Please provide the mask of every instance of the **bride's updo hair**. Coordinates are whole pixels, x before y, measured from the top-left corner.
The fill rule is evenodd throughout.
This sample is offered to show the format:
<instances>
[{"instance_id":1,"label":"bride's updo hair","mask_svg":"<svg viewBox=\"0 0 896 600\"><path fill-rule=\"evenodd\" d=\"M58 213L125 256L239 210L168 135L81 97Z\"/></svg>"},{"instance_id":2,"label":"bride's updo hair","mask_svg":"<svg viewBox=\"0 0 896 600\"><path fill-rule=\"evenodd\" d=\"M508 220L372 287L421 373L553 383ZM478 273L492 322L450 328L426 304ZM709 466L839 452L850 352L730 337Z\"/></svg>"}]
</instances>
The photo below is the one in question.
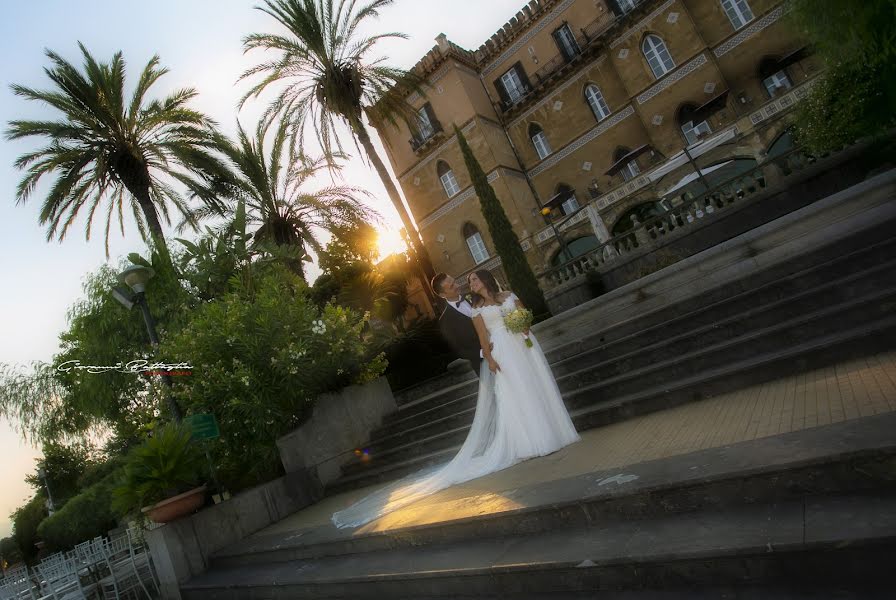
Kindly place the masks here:
<instances>
[{"instance_id":1,"label":"bride's updo hair","mask_svg":"<svg viewBox=\"0 0 896 600\"><path fill-rule=\"evenodd\" d=\"M482 269L474 272L477 277L483 284L491 296L493 300L496 300L498 295L502 291L500 285L492 273L486 269ZM472 295L472 305L477 306L481 305L484 299L481 295L474 293Z\"/></svg>"}]
</instances>

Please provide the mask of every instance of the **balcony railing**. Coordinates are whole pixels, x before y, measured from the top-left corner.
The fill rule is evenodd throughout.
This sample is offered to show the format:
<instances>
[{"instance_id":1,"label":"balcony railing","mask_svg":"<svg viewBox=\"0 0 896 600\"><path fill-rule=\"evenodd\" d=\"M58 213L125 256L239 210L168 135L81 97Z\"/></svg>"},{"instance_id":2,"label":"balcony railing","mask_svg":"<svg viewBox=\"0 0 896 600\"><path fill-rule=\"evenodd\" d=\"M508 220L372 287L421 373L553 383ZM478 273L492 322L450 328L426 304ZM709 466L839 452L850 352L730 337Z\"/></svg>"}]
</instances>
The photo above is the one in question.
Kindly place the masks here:
<instances>
[{"instance_id":1,"label":"balcony railing","mask_svg":"<svg viewBox=\"0 0 896 600\"><path fill-rule=\"evenodd\" d=\"M409 141L412 150L416 152L425 147L428 143L441 135L444 131L440 122L436 119L431 119L431 127L426 131L418 131Z\"/></svg>"},{"instance_id":2,"label":"balcony railing","mask_svg":"<svg viewBox=\"0 0 896 600\"><path fill-rule=\"evenodd\" d=\"M695 197L691 196L685 200L671 199L672 207L642 223L633 218L633 228L606 241L590 252L540 274L539 278L543 280L545 289L552 289L578 281L589 272L615 262L625 255L646 248L677 230L683 230L691 227L716 211L720 211L762 192L767 186L770 179L785 178L815 162L816 158L801 148L795 148L785 153L772 158L758 165L749 171L738 175Z\"/></svg>"}]
</instances>

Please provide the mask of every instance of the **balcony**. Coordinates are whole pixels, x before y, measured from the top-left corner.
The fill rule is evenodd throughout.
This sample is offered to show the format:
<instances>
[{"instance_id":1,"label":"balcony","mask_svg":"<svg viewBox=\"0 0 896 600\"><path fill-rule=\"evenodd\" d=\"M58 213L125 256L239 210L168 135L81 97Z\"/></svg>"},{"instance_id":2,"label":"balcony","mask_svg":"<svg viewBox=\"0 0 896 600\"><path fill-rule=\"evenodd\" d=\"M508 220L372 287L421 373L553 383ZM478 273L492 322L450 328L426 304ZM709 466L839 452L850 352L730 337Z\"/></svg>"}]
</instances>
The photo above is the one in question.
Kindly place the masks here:
<instances>
[{"instance_id":1,"label":"balcony","mask_svg":"<svg viewBox=\"0 0 896 600\"><path fill-rule=\"evenodd\" d=\"M430 126L428 129L419 131L408 141L412 149L418 155L425 151L436 142L444 137L444 131L440 122L436 119L430 119Z\"/></svg>"}]
</instances>

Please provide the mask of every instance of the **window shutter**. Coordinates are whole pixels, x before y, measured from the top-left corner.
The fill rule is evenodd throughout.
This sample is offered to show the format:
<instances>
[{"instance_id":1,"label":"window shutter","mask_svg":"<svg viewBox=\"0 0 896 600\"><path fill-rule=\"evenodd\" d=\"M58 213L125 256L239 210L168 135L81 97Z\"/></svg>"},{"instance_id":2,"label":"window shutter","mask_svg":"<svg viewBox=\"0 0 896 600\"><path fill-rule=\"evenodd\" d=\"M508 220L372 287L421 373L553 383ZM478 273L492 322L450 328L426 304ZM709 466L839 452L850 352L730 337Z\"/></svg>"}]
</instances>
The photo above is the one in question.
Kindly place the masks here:
<instances>
[{"instance_id":1,"label":"window shutter","mask_svg":"<svg viewBox=\"0 0 896 600\"><path fill-rule=\"evenodd\" d=\"M513 66L524 85L525 91L529 92L532 88L531 84L520 61L517 61Z\"/></svg>"},{"instance_id":2,"label":"window shutter","mask_svg":"<svg viewBox=\"0 0 896 600\"><path fill-rule=\"evenodd\" d=\"M436 118L434 112L432 108L431 103L427 102L423 107L423 108L429 119L434 129L436 128Z\"/></svg>"},{"instance_id":3,"label":"window shutter","mask_svg":"<svg viewBox=\"0 0 896 600\"><path fill-rule=\"evenodd\" d=\"M494 85L497 91L502 103L506 108L510 103L510 99L508 94L502 82L500 77L494 81Z\"/></svg>"}]
</instances>

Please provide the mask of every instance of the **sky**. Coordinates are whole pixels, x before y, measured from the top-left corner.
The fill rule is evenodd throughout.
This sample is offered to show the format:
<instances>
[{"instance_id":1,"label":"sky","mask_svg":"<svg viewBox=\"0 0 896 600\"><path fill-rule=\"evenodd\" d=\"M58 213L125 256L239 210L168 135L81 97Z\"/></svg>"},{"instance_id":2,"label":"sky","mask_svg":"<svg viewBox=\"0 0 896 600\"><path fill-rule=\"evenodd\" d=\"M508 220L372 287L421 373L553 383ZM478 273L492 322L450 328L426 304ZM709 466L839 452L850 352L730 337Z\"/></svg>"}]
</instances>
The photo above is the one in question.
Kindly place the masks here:
<instances>
[{"instance_id":1,"label":"sky","mask_svg":"<svg viewBox=\"0 0 896 600\"><path fill-rule=\"evenodd\" d=\"M9 89L11 82L46 89L44 48L50 48L76 64L81 64L76 42L82 41L96 58L106 61L119 49L124 53L130 82L155 53L171 71L152 88L160 96L189 85L200 91L192 106L212 116L228 133L234 131L237 115L236 104L247 85L236 81L243 70L260 60L257 54L243 55L240 39L248 33L275 31L273 19L253 8L259 2L242 0L157 0L148 3L131 0L40 0L28 2L6 2L0 25L0 119L4 127L10 119L53 117L51 110L14 96ZM0 141L0 252L3 280L0 295L0 363L26 366L35 361L49 361L58 350L58 335L65 329L67 308L80 298L83 277L106 262L102 227L95 227L90 240L85 240L83 221L77 222L63 242L47 242L45 229L38 223L40 195L17 207L14 192L21 175L12 167L15 158L36 145L27 141ZM435 37L443 31L452 41L473 51L522 7L521 0L398 0L384 11L369 32L404 31L410 39L385 41L378 46L378 54L388 57L392 65L409 68L433 46ZM0 421L0 537L10 534L9 514L33 493L23 480L41 452L23 442L10 423ZM397 249L400 223L377 176L355 152L344 168L342 179L371 192L370 204L383 215L382 244L386 250ZM134 226L126 221L124 238L114 227L110 239L111 263L128 253L146 251ZM248 104L238 115L244 127L252 129L263 103Z\"/></svg>"}]
</instances>

